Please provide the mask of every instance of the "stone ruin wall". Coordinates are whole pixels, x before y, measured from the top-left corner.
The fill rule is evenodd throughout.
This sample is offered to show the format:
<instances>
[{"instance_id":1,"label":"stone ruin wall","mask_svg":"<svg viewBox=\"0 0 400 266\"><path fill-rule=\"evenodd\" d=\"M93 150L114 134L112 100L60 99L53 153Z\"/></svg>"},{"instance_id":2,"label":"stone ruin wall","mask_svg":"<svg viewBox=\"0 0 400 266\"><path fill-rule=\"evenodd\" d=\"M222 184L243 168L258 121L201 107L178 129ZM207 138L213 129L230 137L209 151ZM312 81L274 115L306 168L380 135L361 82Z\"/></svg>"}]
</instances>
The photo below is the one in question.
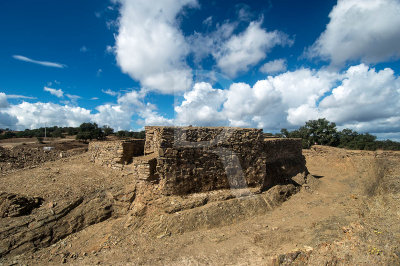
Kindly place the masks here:
<instances>
[{"instance_id":1,"label":"stone ruin wall","mask_svg":"<svg viewBox=\"0 0 400 266\"><path fill-rule=\"evenodd\" d=\"M289 177L305 171L305 162L302 152L300 140L292 139L264 139L263 131L259 129L208 127L146 127L146 135L145 154L154 154L157 161L152 180L158 182L159 190L166 194L174 194L181 195L190 193L232 188L255 187L262 189L266 189L276 184L284 182Z\"/></svg>"},{"instance_id":2,"label":"stone ruin wall","mask_svg":"<svg viewBox=\"0 0 400 266\"><path fill-rule=\"evenodd\" d=\"M146 140L137 140L132 142L116 141L98 141L90 143L89 150L91 161L117 169L122 169L155 188L159 192L166 195L179 195L223 189L252 187L265 190L277 184L287 183L290 178L300 173L306 173L305 160L302 154L301 139L281 139L265 138L262 130L249 128L199 127L146 127Z\"/></svg>"},{"instance_id":3,"label":"stone ruin wall","mask_svg":"<svg viewBox=\"0 0 400 266\"><path fill-rule=\"evenodd\" d=\"M143 155L144 145L145 141L141 139L135 140L125 140L103 141L93 141L89 143L88 151L90 160L95 163L115 169L122 169L126 165L132 162L132 158L134 157Z\"/></svg>"},{"instance_id":4,"label":"stone ruin wall","mask_svg":"<svg viewBox=\"0 0 400 266\"><path fill-rule=\"evenodd\" d=\"M166 194L184 194L228 188L236 188L255 185L259 185L265 174L265 159L260 156L262 152L262 130L256 129L220 128L187 127L183 128L175 127L146 127L146 154L154 153L157 159L156 172L159 189Z\"/></svg>"}]
</instances>

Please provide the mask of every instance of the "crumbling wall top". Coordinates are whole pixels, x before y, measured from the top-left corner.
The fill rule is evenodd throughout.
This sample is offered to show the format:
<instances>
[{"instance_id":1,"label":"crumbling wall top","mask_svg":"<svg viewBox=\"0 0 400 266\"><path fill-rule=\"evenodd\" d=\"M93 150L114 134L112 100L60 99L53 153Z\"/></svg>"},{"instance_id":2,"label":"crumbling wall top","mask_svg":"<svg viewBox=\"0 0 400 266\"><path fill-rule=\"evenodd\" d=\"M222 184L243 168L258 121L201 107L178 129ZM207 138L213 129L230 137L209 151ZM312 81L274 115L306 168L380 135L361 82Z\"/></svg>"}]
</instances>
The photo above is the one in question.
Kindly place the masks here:
<instances>
[{"instance_id":1,"label":"crumbling wall top","mask_svg":"<svg viewBox=\"0 0 400 266\"><path fill-rule=\"evenodd\" d=\"M160 126L147 126L145 129L146 133L145 154L149 154L153 153L158 154L160 149L172 148L195 147L209 147L222 146L243 145L247 143L253 143L251 144L262 142L263 138L263 129L228 127L176 127L168 126L164 127Z\"/></svg>"}]
</instances>

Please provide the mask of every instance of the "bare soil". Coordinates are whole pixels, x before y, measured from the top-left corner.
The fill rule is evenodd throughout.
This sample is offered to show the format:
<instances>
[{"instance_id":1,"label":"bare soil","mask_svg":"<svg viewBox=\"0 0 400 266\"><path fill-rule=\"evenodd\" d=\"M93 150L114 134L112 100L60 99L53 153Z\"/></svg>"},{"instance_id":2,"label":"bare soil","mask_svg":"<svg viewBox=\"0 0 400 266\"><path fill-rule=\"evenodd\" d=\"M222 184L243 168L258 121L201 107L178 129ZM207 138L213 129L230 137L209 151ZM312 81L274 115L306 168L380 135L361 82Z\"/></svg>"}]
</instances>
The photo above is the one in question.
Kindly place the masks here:
<instances>
[{"instance_id":1,"label":"bare soil","mask_svg":"<svg viewBox=\"0 0 400 266\"><path fill-rule=\"evenodd\" d=\"M0 191L44 200L42 205L26 216L0 218L0 241L9 231L9 227L18 219L25 219L27 226L25 234L34 233L41 228L34 220L39 213L55 233L36 243L25 242L0 258L0 265L52 265L60 263L90 265L96 264L115 265L135 264L142 265L280 265L348 265L400 265L400 152L386 152L350 151L329 147L315 146L310 150L304 150L308 169L313 176L294 194L291 187L276 187L265 193L234 198L228 190L185 197L172 197L149 200L146 205L136 203L142 195L136 195L134 177L89 163L86 154L82 154L43 163L32 169L26 168L0 176ZM75 208L70 214L61 217L61 213L75 202ZM61 218L53 223L45 219L53 216ZM55 238L62 228L65 234Z\"/></svg>"},{"instance_id":2,"label":"bare soil","mask_svg":"<svg viewBox=\"0 0 400 266\"><path fill-rule=\"evenodd\" d=\"M11 148L19 145L34 144L38 143L38 141L36 137L32 137L34 138L16 138L4 139L0 140L0 146L4 148ZM44 138L43 144L50 144L58 142L64 142L73 141L73 143L76 139L76 136L67 136L64 138L50 138L52 137Z\"/></svg>"},{"instance_id":3,"label":"bare soil","mask_svg":"<svg viewBox=\"0 0 400 266\"><path fill-rule=\"evenodd\" d=\"M38 143L29 139L11 139L9 140L3 140L0 144L0 171L3 175L24 168L34 168L45 162L58 160L58 159L72 156L86 152L88 145L85 143L71 139L48 139L42 143Z\"/></svg>"}]
</instances>

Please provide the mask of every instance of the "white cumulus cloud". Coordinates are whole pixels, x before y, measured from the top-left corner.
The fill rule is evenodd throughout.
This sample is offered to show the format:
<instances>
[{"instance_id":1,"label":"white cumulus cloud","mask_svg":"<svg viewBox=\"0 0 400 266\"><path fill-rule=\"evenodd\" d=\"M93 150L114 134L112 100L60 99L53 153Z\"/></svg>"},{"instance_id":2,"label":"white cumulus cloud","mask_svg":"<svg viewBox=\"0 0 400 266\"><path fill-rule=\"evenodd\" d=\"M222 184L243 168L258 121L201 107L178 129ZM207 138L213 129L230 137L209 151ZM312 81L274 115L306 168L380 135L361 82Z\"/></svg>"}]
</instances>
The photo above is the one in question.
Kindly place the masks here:
<instances>
[{"instance_id":1,"label":"white cumulus cloud","mask_svg":"<svg viewBox=\"0 0 400 266\"><path fill-rule=\"evenodd\" d=\"M400 138L400 81L399 77L395 75L392 69L388 68L378 71L363 64L348 68L343 74L338 86L332 88L332 93L321 100L319 104L315 103L308 103L296 108L292 108L288 110L288 121L297 125L303 124L308 119L320 117L324 117L331 121L337 122L341 128L348 127L362 132L381 133L390 133L396 132Z\"/></svg>"},{"instance_id":2,"label":"white cumulus cloud","mask_svg":"<svg viewBox=\"0 0 400 266\"><path fill-rule=\"evenodd\" d=\"M400 79L390 67L378 71L363 64L350 67L341 73L324 70L317 71L305 68L287 72L256 82L254 86L244 83L234 83L226 90L215 89L209 83L196 83L192 90L185 93L182 103L174 108L177 114L176 123L181 124L206 125L224 125L263 128L268 131L277 131L283 128L296 128L311 119L325 118L338 124L339 128L351 128L361 132L375 133L382 137L387 136L400 140Z\"/></svg>"},{"instance_id":3,"label":"white cumulus cloud","mask_svg":"<svg viewBox=\"0 0 400 266\"><path fill-rule=\"evenodd\" d=\"M37 128L45 125L50 126L56 125L59 126L71 126L75 127L84 122L95 122L101 126L106 125L110 126L116 130L129 129L134 129L134 120L137 116L137 124L150 125L172 125L174 120L166 118L158 113L156 106L150 103L146 103L144 99L146 95L141 91L136 91L132 90L123 94L118 95L116 102L99 105L92 110L77 106L76 100L80 98L80 96L65 94L71 100L62 102L63 104L48 103L40 102L31 103L23 101L21 104L3 104L3 108L0 112L0 128L5 127L22 130L26 128ZM0 101L7 98L4 93L0 93Z\"/></svg>"},{"instance_id":4,"label":"white cumulus cloud","mask_svg":"<svg viewBox=\"0 0 400 266\"><path fill-rule=\"evenodd\" d=\"M184 94L184 101L180 105L175 107L176 117L175 123L179 124L186 125L193 123L197 125L218 125L222 123L227 119L224 116L220 111L223 103L226 99L226 91L217 89L213 89L209 83L201 82L194 85L192 90L189 91Z\"/></svg>"},{"instance_id":5,"label":"white cumulus cloud","mask_svg":"<svg viewBox=\"0 0 400 266\"><path fill-rule=\"evenodd\" d=\"M332 10L329 15L330 20L325 30L308 52L312 56L318 56L330 60L332 65L340 66L349 61L360 60L367 63L374 62L381 62L390 58L400 56L400 0L338 0L337 4Z\"/></svg>"},{"instance_id":6,"label":"white cumulus cloud","mask_svg":"<svg viewBox=\"0 0 400 266\"><path fill-rule=\"evenodd\" d=\"M217 62L217 66L225 73L231 77L235 77L240 72L248 70L250 66L253 66L262 60L266 58L268 50L278 45L284 45L292 42L287 35L278 31L267 32L265 29L261 28L261 21L256 22L251 22L246 30L240 34L231 36L214 54Z\"/></svg>"},{"instance_id":7,"label":"white cumulus cloud","mask_svg":"<svg viewBox=\"0 0 400 266\"><path fill-rule=\"evenodd\" d=\"M137 123L143 126L147 125L158 126L174 125L174 121L175 120L166 118L162 115L157 112L157 110L156 106L150 103L147 103L139 112L139 116L142 118L137 121Z\"/></svg>"},{"instance_id":8,"label":"white cumulus cloud","mask_svg":"<svg viewBox=\"0 0 400 266\"><path fill-rule=\"evenodd\" d=\"M183 91L189 88L192 82L192 76L190 67L188 67L185 61L190 49L180 29L176 18L183 8L197 5L197 0L160 0L152 1L130 0L118 0L121 3L118 34L116 37L115 52L117 61L123 72L127 73L134 79L139 81L144 87L164 93L172 93L176 91Z\"/></svg>"},{"instance_id":9,"label":"white cumulus cloud","mask_svg":"<svg viewBox=\"0 0 400 266\"><path fill-rule=\"evenodd\" d=\"M0 108L3 108L8 107L7 95L5 93L1 92L0 93Z\"/></svg>"},{"instance_id":10,"label":"white cumulus cloud","mask_svg":"<svg viewBox=\"0 0 400 266\"><path fill-rule=\"evenodd\" d=\"M270 61L266 63L262 66L260 67L260 71L263 73L269 74L273 74L286 71L287 67L287 63L285 59L275 59L277 60Z\"/></svg>"},{"instance_id":11,"label":"white cumulus cloud","mask_svg":"<svg viewBox=\"0 0 400 266\"><path fill-rule=\"evenodd\" d=\"M58 105L60 104L38 102L34 103L23 102L16 105L10 105L6 112L6 113L17 119L16 128L22 130L26 128L38 128L45 125L72 126L78 126L84 122L90 121L90 110L84 109L86 108Z\"/></svg>"},{"instance_id":12,"label":"white cumulus cloud","mask_svg":"<svg viewBox=\"0 0 400 266\"><path fill-rule=\"evenodd\" d=\"M59 98L62 98L64 96L64 92L60 89L55 89L47 87L44 87L44 91L46 91L55 96Z\"/></svg>"},{"instance_id":13,"label":"white cumulus cloud","mask_svg":"<svg viewBox=\"0 0 400 266\"><path fill-rule=\"evenodd\" d=\"M333 84L338 78L338 74L321 71L316 71L308 69L301 69L291 72L287 72L277 76L258 81L254 86L244 83L234 83L226 90L214 89L209 83L197 83L191 91L185 93L184 98L181 104L174 108L177 114L176 123L199 125L225 125L245 127L256 127L277 130L281 128L291 126L287 119L287 112L289 108L298 107L304 104L315 104L317 100L330 90Z\"/></svg>"}]
</instances>

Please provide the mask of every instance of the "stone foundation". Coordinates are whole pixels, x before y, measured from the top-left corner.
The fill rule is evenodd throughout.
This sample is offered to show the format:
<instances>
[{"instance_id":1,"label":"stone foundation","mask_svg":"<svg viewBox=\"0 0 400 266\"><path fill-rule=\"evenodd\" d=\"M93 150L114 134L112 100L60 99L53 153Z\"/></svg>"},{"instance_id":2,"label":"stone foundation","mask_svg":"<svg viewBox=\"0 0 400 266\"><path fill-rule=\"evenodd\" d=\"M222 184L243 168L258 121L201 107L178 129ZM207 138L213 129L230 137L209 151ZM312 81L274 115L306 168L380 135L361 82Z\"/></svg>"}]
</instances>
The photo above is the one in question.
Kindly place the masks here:
<instances>
[{"instance_id":1,"label":"stone foundation","mask_svg":"<svg viewBox=\"0 0 400 266\"><path fill-rule=\"evenodd\" d=\"M259 129L222 127L146 127L146 142L141 144L143 156L135 156L140 152L134 153L124 152L124 143L116 142L95 142L89 146L93 161L116 168L118 164L125 164L124 171L138 179L149 184L163 195L180 195L224 189L254 188L263 191L277 184L287 184L291 182L291 178L300 173L307 174L300 139L283 139L265 138L263 131ZM135 148L141 146L134 144ZM100 147L97 143L103 143Z\"/></svg>"}]
</instances>

